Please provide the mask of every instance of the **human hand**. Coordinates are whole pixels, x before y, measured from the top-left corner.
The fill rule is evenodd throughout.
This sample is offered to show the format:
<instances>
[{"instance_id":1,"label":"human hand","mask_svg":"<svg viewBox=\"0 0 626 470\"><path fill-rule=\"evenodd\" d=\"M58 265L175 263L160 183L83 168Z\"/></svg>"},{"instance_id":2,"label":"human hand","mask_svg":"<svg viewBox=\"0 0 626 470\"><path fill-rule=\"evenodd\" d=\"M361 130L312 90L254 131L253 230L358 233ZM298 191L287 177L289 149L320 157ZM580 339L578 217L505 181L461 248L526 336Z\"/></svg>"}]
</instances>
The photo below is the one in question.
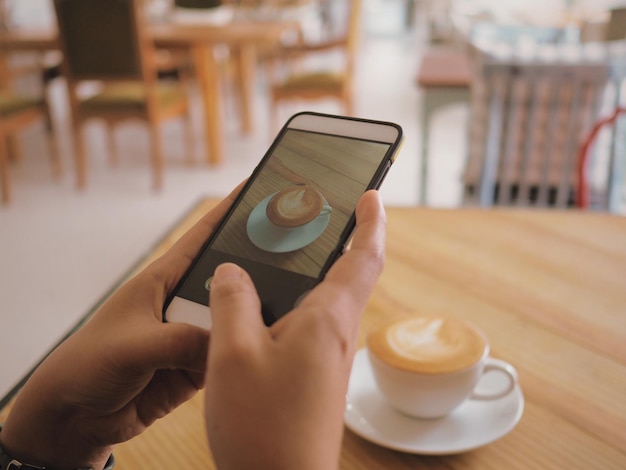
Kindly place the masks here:
<instances>
[{"instance_id":1,"label":"human hand","mask_svg":"<svg viewBox=\"0 0 626 470\"><path fill-rule=\"evenodd\" d=\"M3 448L11 455L28 463L65 468L85 467L102 468L112 450L113 444L125 441L139 434L157 419L164 416L194 395L203 384L206 365L208 334L205 330L185 324L162 323L162 311L165 300L232 202L238 189L207 215L164 255L123 286L106 302L89 322L54 351L38 368L19 394L0 436Z\"/></svg>"},{"instance_id":2,"label":"human hand","mask_svg":"<svg viewBox=\"0 0 626 470\"><path fill-rule=\"evenodd\" d=\"M240 268L231 264L221 265L215 272L211 290L212 329L207 372L206 411L209 442L219 468L291 469L334 468L338 463L342 435L345 398L356 342L360 317L383 266L385 235L385 214L377 192L372 190L363 196L357 208L357 224L351 247L333 266L324 279L295 309L268 328L263 323L259 298L249 276Z\"/></svg>"}]
</instances>

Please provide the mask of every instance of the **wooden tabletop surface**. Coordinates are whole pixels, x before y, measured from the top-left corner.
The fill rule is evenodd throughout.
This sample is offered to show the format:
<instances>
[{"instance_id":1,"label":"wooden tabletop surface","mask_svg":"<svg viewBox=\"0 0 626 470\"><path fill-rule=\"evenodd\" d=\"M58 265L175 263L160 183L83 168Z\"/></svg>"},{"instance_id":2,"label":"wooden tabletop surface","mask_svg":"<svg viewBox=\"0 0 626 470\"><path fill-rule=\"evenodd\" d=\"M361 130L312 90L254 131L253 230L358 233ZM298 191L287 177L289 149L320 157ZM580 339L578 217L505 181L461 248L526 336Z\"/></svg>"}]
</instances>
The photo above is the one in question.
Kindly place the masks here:
<instances>
[{"instance_id":1,"label":"wooden tabletop surface","mask_svg":"<svg viewBox=\"0 0 626 470\"><path fill-rule=\"evenodd\" d=\"M340 469L394 469L435 468L458 469L565 469L625 469L626 461L626 218L593 213L510 210L440 210L416 208L388 208L387 263L363 318L359 341L362 346L367 331L388 316L413 312L437 312L469 319L486 333L492 346L492 355L511 362L517 368L526 402L523 416L517 426L500 440L467 453L438 457L407 454L383 448L345 431ZM116 448L117 470L152 468L215 468L206 445L203 418L202 392L140 436ZM165 250L215 202L205 200L149 254L146 263ZM1 422L8 410L0 414Z\"/></svg>"},{"instance_id":2,"label":"wooden tabletop surface","mask_svg":"<svg viewBox=\"0 0 626 470\"><path fill-rule=\"evenodd\" d=\"M223 43L234 44L244 41L256 40L261 42L265 40L274 41L287 31L298 29L299 23L292 21L275 20L277 21L256 21L234 22L221 25L201 24L170 23L150 24L148 31L156 46L161 47L187 45L194 42L213 44ZM0 47L12 50L45 50L59 47L56 28L52 26L34 29L30 27L5 30L0 30Z\"/></svg>"}]
</instances>

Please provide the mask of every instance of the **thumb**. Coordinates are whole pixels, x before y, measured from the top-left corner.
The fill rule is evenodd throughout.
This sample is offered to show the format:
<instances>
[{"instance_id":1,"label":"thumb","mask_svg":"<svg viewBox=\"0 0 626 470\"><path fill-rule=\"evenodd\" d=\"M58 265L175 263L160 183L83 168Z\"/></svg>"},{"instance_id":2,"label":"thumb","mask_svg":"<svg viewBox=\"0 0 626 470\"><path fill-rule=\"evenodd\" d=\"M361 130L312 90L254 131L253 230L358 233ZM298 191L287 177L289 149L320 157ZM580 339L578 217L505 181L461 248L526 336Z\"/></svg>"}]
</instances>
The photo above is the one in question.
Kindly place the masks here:
<instances>
[{"instance_id":1,"label":"thumb","mask_svg":"<svg viewBox=\"0 0 626 470\"><path fill-rule=\"evenodd\" d=\"M125 356L131 365L140 369L147 367L157 369L176 369L201 372L205 371L209 336L208 332L201 328L181 323L162 323L142 331L139 335L135 332L127 332L128 337L124 342L126 351Z\"/></svg>"},{"instance_id":2,"label":"thumb","mask_svg":"<svg viewBox=\"0 0 626 470\"><path fill-rule=\"evenodd\" d=\"M210 292L210 304L212 320L211 339L211 354L233 346L237 344L253 344L262 336L259 332L264 326L261 313L261 304L255 287L249 275L240 267L231 263L226 263L221 265L215 270Z\"/></svg>"}]
</instances>

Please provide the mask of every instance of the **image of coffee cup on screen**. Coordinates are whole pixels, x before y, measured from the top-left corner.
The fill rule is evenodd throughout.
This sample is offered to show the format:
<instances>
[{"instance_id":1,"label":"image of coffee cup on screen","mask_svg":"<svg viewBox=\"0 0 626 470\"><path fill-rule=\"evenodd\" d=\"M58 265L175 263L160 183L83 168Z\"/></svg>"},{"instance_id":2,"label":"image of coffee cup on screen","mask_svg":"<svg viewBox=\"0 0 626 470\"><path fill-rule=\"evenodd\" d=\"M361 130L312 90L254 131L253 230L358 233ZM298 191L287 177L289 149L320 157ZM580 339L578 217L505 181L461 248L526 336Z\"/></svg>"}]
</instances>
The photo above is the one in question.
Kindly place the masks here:
<instances>
[{"instance_id":1,"label":"image of coffee cup on screen","mask_svg":"<svg viewBox=\"0 0 626 470\"><path fill-rule=\"evenodd\" d=\"M311 186L291 186L280 191L273 196L267 205L266 214L270 222L279 227L286 228L299 228L311 222L316 218L330 213L332 209L325 200L320 192Z\"/></svg>"},{"instance_id":2,"label":"image of coffee cup on screen","mask_svg":"<svg viewBox=\"0 0 626 470\"><path fill-rule=\"evenodd\" d=\"M248 237L253 244L262 250L277 253L294 251L303 248L317 239L324 231L329 224L332 208L318 189L308 185L295 185L284 188L264 198L252 211L248 220L247 227Z\"/></svg>"}]
</instances>

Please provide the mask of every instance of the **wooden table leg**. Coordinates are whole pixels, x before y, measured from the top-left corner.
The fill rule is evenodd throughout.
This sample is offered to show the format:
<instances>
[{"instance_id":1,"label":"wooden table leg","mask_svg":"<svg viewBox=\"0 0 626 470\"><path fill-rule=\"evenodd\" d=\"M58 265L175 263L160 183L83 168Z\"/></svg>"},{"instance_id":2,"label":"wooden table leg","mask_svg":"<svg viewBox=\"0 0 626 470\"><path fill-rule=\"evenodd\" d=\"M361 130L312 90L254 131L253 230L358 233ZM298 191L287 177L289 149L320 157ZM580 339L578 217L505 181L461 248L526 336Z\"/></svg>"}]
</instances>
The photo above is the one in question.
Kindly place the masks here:
<instances>
[{"instance_id":1,"label":"wooden table leg","mask_svg":"<svg viewBox=\"0 0 626 470\"><path fill-rule=\"evenodd\" d=\"M0 181L1 199L4 204L10 203L11 199L11 182L9 176L9 171L8 152L6 136L3 129L3 125L0 121Z\"/></svg>"},{"instance_id":2,"label":"wooden table leg","mask_svg":"<svg viewBox=\"0 0 626 470\"><path fill-rule=\"evenodd\" d=\"M213 48L209 45L202 44L194 47L193 52L194 61L205 115L205 135L207 147L207 153L206 158L208 164L217 164L223 162L223 132L220 89L220 80L218 68L213 53Z\"/></svg>"},{"instance_id":3,"label":"wooden table leg","mask_svg":"<svg viewBox=\"0 0 626 470\"><path fill-rule=\"evenodd\" d=\"M253 132L254 128L253 113L254 87L256 83L256 49L254 44L250 43L244 43L233 49L233 52L236 64L236 79L239 95L239 108L242 130L245 134L249 134Z\"/></svg>"}]
</instances>

